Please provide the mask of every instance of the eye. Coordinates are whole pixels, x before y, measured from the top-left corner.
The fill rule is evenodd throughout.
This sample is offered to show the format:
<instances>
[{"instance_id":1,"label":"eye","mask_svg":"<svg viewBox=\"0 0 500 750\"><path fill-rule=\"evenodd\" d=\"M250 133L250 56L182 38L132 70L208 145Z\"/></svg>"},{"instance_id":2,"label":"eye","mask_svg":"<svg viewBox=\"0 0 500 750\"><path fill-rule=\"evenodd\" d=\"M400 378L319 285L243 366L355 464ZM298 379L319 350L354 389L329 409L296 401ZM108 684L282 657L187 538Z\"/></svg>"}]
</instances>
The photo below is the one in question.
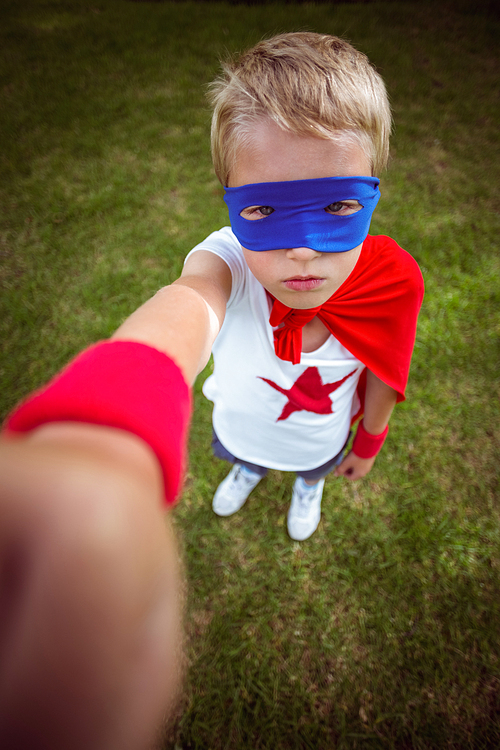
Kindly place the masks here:
<instances>
[{"instance_id":1,"label":"eye","mask_svg":"<svg viewBox=\"0 0 500 750\"><path fill-rule=\"evenodd\" d=\"M267 206L251 206L242 210L240 214L242 217L248 220L258 220L270 215L274 212L274 208Z\"/></svg>"},{"instance_id":2,"label":"eye","mask_svg":"<svg viewBox=\"0 0 500 750\"><path fill-rule=\"evenodd\" d=\"M362 209L364 207L356 200L345 200L343 201L335 202L327 206L325 209L326 212L335 215L345 216L350 215Z\"/></svg>"}]
</instances>

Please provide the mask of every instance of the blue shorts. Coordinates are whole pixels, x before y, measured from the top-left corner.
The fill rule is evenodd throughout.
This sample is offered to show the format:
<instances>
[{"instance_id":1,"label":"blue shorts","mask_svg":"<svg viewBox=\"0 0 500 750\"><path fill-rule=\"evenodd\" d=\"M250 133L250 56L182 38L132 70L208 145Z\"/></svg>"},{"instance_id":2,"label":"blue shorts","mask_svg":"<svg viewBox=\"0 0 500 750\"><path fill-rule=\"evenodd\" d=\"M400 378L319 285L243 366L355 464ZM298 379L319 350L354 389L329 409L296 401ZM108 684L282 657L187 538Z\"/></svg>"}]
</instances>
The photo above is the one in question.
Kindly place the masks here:
<instances>
[{"instance_id":1,"label":"blue shorts","mask_svg":"<svg viewBox=\"0 0 500 750\"><path fill-rule=\"evenodd\" d=\"M244 461L236 457L232 454L223 446L215 432L213 430L212 445L213 452L216 457L233 463L237 463L260 475L262 477L266 475L268 470L267 468ZM306 480L320 480L332 471L336 466L340 464L346 453L346 447L351 436L351 432L344 446L340 452L334 457L324 464L312 470L299 471L295 471L296 475L301 477Z\"/></svg>"}]
</instances>

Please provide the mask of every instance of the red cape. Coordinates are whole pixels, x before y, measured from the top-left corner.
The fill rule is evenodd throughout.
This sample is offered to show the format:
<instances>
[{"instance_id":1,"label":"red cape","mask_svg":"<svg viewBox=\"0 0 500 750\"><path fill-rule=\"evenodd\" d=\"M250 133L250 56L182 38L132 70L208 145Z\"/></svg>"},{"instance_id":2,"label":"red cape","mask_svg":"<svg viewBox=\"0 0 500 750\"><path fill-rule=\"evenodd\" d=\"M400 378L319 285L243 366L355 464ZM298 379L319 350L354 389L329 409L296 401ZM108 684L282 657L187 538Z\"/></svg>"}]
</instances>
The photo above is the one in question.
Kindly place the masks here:
<instances>
[{"instance_id":1,"label":"red cape","mask_svg":"<svg viewBox=\"0 0 500 750\"><path fill-rule=\"evenodd\" d=\"M317 315L336 338L373 373L398 393L398 401L404 400L410 365L415 339L418 314L423 300L424 288L422 275L416 261L393 240L389 237L368 235L364 242L360 256L354 269L346 280L325 304L318 309ZM281 357L292 361L293 339L297 334L292 331L286 332L286 319L295 313L292 309L275 300L270 319L271 325L276 326L285 321L285 328L275 333L276 337L275 346L287 355ZM358 390L363 404L365 377L361 377Z\"/></svg>"}]
</instances>

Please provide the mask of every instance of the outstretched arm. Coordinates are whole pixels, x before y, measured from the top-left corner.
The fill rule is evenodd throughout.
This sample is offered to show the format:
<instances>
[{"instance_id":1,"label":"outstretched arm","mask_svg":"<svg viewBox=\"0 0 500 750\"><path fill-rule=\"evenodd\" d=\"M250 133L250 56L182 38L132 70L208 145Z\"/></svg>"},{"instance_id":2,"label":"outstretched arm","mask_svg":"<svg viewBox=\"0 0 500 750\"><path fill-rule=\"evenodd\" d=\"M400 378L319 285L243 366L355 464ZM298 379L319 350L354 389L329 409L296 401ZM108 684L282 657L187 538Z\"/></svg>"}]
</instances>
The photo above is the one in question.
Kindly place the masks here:
<instances>
[{"instance_id":1,"label":"outstretched arm","mask_svg":"<svg viewBox=\"0 0 500 750\"><path fill-rule=\"evenodd\" d=\"M369 370L367 370L367 377L363 423L364 428L370 435L380 435L387 426L394 407L396 403L397 395L396 391L387 385ZM343 476L350 480L356 480L368 474L375 462L376 456L369 458L360 458L352 449L335 470L335 476Z\"/></svg>"},{"instance_id":2,"label":"outstretched arm","mask_svg":"<svg viewBox=\"0 0 500 750\"><path fill-rule=\"evenodd\" d=\"M24 747L49 747L53 750L141 750L149 747L160 724L173 708L180 682L182 658L182 588L175 538L164 512L162 475L155 453L145 442L127 431L92 424L51 422L27 433L0 436L0 708L0 746L6 750ZM218 257L199 251L187 263L182 278L144 304L118 330L112 339L139 341L168 354L179 367L190 385L207 360L222 319L230 289L230 271Z\"/></svg>"},{"instance_id":3,"label":"outstretched arm","mask_svg":"<svg viewBox=\"0 0 500 750\"><path fill-rule=\"evenodd\" d=\"M139 308L121 325L112 338L137 341L153 346L169 355L180 367L187 382L191 385L208 361L212 346L224 318L226 304L231 290L231 274L225 262L217 256L207 251L200 250L189 258L179 279L170 286L163 289Z\"/></svg>"}]
</instances>

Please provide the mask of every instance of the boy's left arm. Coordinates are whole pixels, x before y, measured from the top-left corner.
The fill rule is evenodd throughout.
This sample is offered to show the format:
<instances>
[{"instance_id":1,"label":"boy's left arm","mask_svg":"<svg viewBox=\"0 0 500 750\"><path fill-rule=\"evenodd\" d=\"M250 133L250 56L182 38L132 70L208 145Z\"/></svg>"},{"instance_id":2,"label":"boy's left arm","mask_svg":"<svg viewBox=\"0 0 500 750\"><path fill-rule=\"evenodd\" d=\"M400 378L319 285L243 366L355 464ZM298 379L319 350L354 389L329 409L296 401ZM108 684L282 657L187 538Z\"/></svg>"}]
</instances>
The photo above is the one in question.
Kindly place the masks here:
<instances>
[{"instance_id":1,"label":"boy's left arm","mask_svg":"<svg viewBox=\"0 0 500 750\"><path fill-rule=\"evenodd\" d=\"M367 369L367 378L364 411L364 416L362 421L364 430L370 435L377 436L382 434L387 426L397 399L397 392L381 380L371 371ZM343 476L351 481L361 478L370 472L376 458L376 454L370 458L360 458L352 449L335 470L335 476Z\"/></svg>"}]
</instances>

